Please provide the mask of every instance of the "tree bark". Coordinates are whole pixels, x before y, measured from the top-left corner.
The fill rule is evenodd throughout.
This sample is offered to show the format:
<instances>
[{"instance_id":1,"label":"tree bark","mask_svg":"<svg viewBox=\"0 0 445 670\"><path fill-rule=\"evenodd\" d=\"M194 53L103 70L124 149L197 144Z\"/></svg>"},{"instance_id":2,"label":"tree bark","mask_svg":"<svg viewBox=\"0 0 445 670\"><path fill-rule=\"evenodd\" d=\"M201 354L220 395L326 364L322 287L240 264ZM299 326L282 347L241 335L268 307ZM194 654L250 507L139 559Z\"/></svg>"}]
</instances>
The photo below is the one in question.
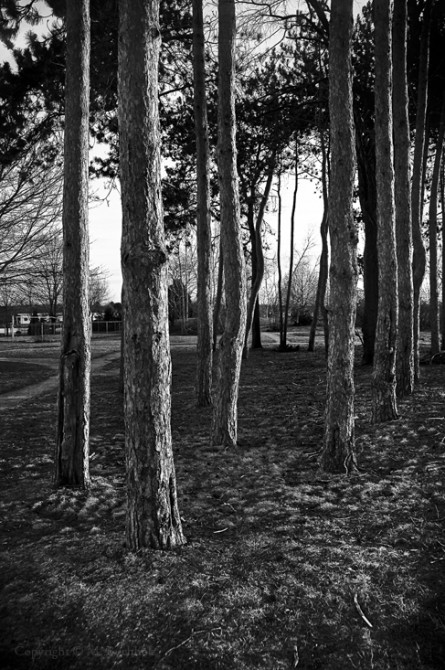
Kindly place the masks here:
<instances>
[{"instance_id":1,"label":"tree bark","mask_svg":"<svg viewBox=\"0 0 445 670\"><path fill-rule=\"evenodd\" d=\"M398 396L410 395L413 391L414 385L413 289L412 260L413 253L411 209L410 131L408 113L407 56L407 0L394 0L393 31L393 96L392 101L394 132L394 153L395 199L398 283L399 319L396 361L396 391Z\"/></svg>"},{"instance_id":2,"label":"tree bark","mask_svg":"<svg viewBox=\"0 0 445 670\"><path fill-rule=\"evenodd\" d=\"M89 466L90 379L91 357L91 327L88 297L89 261L88 215L89 91L90 29L89 0L80 0L75 3L66 1L66 24L67 36L66 59L64 164L63 217L63 270L64 278L62 347L61 351L58 402L58 418L55 460L55 485L88 487L90 483Z\"/></svg>"},{"instance_id":3,"label":"tree bark","mask_svg":"<svg viewBox=\"0 0 445 670\"><path fill-rule=\"evenodd\" d=\"M236 24L234 0L219 0L219 29L218 44L219 66L218 95L218 172L221 207L221 240L223 253L226 305L226 314L224 330L220 343L217 390L214 405L212 436L212 444L222 444L228 446L237 446L237 405L240 375L246 325L246 282L241 232L240 209L236 155L235 80L235 46Z\"/></svg>"},{"instance_id":4,"label":"tree bark","mask_svg":"<svg viewBox=\"0 0 445 670\"><path fill-rule=\"evenodd\" d=\"M434 0L426 0L425 4L422 29L420 41L419 64L417 95L416 125L412 177L412 219L414 309L413 319L414 323L414 367L415 381L418 381L420 374L419 362L420 310L420 294L426 266L426 254L422 239L423 199L422 177L423 173L425 134L427 110L429 58L429 49L432 7Z\"/></svg>"},{"instance_id":5,"label":"tree bark","mask_svg":"<svg viewBox=\"0 0 445 670\"><path fill-rule=\"evenodd\" d=\"M354 360L356 296L358 271L357 262L357 247L358 237L352 210L355 169L355 149L352 92L351 46L353 22L353 0L332 0L331 7L329 56L329 103L331 134L331 165L329 207L331 251L329 313L329 342L327 380L327 398L323 446L320 458L320 466L328 472L350 472L355 466L354 443L354 382L353 378Z\"/></svg>"},{"instance_id":6,"label":"tree bark","mask_svg":"<svg viewBox=\"0 0 445 670\"><path fill-rule=\"evenodd\" d=\"M439 295L438 275L437 210L439 187L439 182L443 148L445 128L445 97L444 95L442 106L432 175L431 182L429 210L430 275L430 313L431 335L431 355L433 356L439 352L440 348L439 342L440 336Z\"/></svg>"},{"instance_id":7,"label":"tree bark","mask_svg":"<svg viewBox=\"0 0 445 670\"><path fill-rule=\"evenodd\" d=\"M170 390L171 366L168 330L167 253L165 246L161 191L160 139L158 105L158 64L160 41L158 0L123 0L120 5L119 48L119 89L120 173L122 189L123 225L121 256L123 277L124 365L124 406L127 482L127 507L126 530L128 548L134 552L146 547L157 549L170 549L185 543L178 507L170 422L171 404Z\"/></svg>"},{"instance_id":8,"label":"tree bark","mask_svg":"<svg viewBox=\"0 0 445 670\"><path fill-rule=\"evenodd\" d=\"M377 235L379 278L379 305L377 321L374 363L372 378L372 420L376 423L397 418L396 388L396 356L398 317L397 261L395 243L394 167L393 154L392 93L391 23L391 7L387 0L374 0L375 44L375 123L377 210Z\"/></svg>"},{"instance_id":9,"label":"tree bark","mask_svg":"<svg viewBox=\"0 0 445 670\"><path fill-rule=\"evenodd\" d=\"M213 336L213 329L211 303L211 272L210 268L211 248L210 179L210 158L206 95L203 14L202 0L193 0L193 59L194 81L194 112L197 158L197 234L198 280L197 300L198 312L197 367L197 404L202 407L212 405L212 366L213 352L212 348Z\"/></svg>"}]
</instances>

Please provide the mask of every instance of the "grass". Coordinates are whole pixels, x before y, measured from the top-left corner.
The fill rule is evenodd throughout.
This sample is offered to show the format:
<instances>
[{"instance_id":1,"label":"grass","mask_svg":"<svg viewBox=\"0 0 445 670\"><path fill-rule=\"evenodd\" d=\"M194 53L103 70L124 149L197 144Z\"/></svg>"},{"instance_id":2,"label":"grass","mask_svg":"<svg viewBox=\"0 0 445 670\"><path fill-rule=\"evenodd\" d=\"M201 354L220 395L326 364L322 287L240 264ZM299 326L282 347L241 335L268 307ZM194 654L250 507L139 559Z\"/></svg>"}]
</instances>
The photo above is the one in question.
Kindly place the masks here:
<instances>
[{"instance_id":1,"label":"grass","mask_svg":"<svg viewBox=\"0 0 445 670\"><path fill-rule=\"evenodd\" d=\"M181 512L188 543L180 550L169 553L147 551L129 555L125 547L124 440L117 363L109 364L92 381L92 488L88 493L72 490L54 491L51 487L54 412L54 393L30 400L3 416L1 454L4 475L2 505L5 521L1 550L3 587L3 668L62 669L104 668L165 669L169 668L342 670L352 668L383 670L442 668L445 655L445 537L443 367L427 366L415 396L400 403L401 419L377 427L369 423L370 369L357 368L357 442L360 472L350 477L324 475L317 469L316 456L322 440L325 382L324 355L302 352L280 354L272 349L252 353L243 368L239 407L240 447L235 451L212 448L209 443L210 410L198 410L194 404L194 352L184 347L173 351L173 405L172 422Z\"/></svg>"}]
</instances>

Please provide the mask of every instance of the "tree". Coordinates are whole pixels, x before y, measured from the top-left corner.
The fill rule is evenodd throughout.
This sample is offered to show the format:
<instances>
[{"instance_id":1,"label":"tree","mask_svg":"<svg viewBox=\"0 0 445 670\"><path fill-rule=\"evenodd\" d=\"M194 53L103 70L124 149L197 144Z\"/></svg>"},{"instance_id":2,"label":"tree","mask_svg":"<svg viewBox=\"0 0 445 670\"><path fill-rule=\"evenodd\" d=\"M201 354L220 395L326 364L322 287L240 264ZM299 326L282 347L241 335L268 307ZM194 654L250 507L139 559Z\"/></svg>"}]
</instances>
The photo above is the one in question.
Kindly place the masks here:
<instances>
[{"instance_id":1,"label":"tree","mask_svg":"<svg viewBox=\"0 0 445 670\"><path fill-rule=\"evenodd\" d=\"M394 136L394 169L396 244L397 256L399 320L396 361L397 395L404 396L412 393L414 385L413 299L412 253L411 189L410 144L410 132L408 112L407 51L407 0L395 0L394 5L392 34L393 44L392 55L393 77L393 97L392 101Z\"/></svg>"},{"instance_id":2,"label":"tree","mask_svg":"<svg viewBox=\"0 0 445 670\"><path fill-rule=\"evenodd\" d=\"M363 8L363 16L358 18L357 25L354 36L353 58L355 75L353 84L354 90L354 116L356 131L357 165L358 171L358 194L365 235L363 255L363 272L364 304L362 330L363 338L363 363L369 365L373 364L378 306L378 272L377 239L375 154L374 103L374 47L371 2Z\"/></svg>"},{"instance_id":3,"label":"tree","mask_svg":"<svg viewBox=\"0 0 445 670\"><path fill-rule=\"evenodd\" d=\"M325 350L327 355L329 337L328 320L325 302L326 292L329 270L329 248L328 243L329 221L328 196L328 154L323 129L320 134L321 141L322 179L323 214L320 226L320 232L322 244L322 250L320 258L320 262L318 282L314 310L313 319L311 325L308 347L308 351L314 351L315 339L317 325L319 312L321 312L323 319L325 346Z\"/></svg>"},{"instance_id":4,"label":"tree","mask_svg":"<svg viewBox=\"0 0 445 670\"><path fill-rule=\"evenodd\" d=\"M75 3L67 2L66 27L67 31L65 112L64 188L63 192L64 282L62 347L60 361L58 402L58 417L54 481L56 486L66 485L88 487L90 482L89 469L90 368L91 362L89 305L88 300L88 262L89 252L88 229L88 163L89 141L89 75L90 29L89 0L81 0Z\"/></svg>"},{"instance_id":5,"label":"tree","mask_svg":"<svg viewBox=\"0 0 445 670\"><path fill-rule=\"evenodd\" d=\"M271 154L269 171L265 187L261 200L255 223L253 220L253 215L255 195L255 189L253 188L249 210L250 210L248 219L252 254L252 278L250 295L248 302L244 354L247 358L248 344L248 336L252 329L252 339L254 335L252 328L255 310L258 304L258 297L264 275L264 262L262 230L264 215L272 184L275 164L275 152ZM252 344L253 348L261 348L261 338Z\"/></svg>"},{"instance_id":6,"label":"tree","mask_svg":"<svg viewBox=\"0 0 445 670\"><path fill-rule=\"evenodd\" d=\"M414 341L414 369L415 381L418 381L420 373L419 364L420 304L421 288L425 272L426 262L426 255L422 237L423 199L424 150L427 143L426 125L428 90L428 73L429 69L431 17L434 0L425 0L420 41L416 114L416 120L412 177L412 189L411 193L412 203L413 270L414 311L413 315Z\"/></svg>"},{"instance_id":7,"label":"tree","mask_svg":"<svg viewBox=\"0 0 445 670\"><path fill-rule=\"evenodd\" d=\"M355 169L355 148L352 97L351 64L352 16L353 0L332 0L331 9L329 59L329 99L331 138L331 168L329 202L331 251L329 313L329 341L327 383L327 399L323 446L319 463L324 470L335 472L350 472L355 466L354 443L354 384L353 379L355 328L356 287L358 274L356 250L358 238L352 210Z\"/></svg>"},{"instance_id":8,"label":"tree","mask_svg":"<svg viewBox=\"0 0 445 670\"><path fill-rule=\"evenodd\" d=\"M297 325L307 323L308 320L312 320L316 297L317 287L317 278L318 270L317 265L309 256L305 257L300 254L294 270L291 282L291 315L293 322Z\"/></svg>"},{"instance_id":9,"label":"tree","mask_svg":"<svg viewBox=\"0 0 445 670\"><path fill-rule=\"evenodd\" d=\"M391 101L392 91L391 22L392 10L387 0L375 0L374 5L375 33L375 134L376 158L377 213L379 284L379 297L372 385L372 416L375 423L397 418L396 389L396 377L395 373L398 317L397 261L395 243L395 220L392 111Z\"/></svg>"},{"instance_id":10,"label":"tree","mask_svg":"<svg viewBox=\"0 0 445 670\"><path fill-rule=\"evenodd\" d=\"M34 300L42 304L48 304L48 314L53 318L57 316L59 301L63 294L63 244L62 233L59 229L55 229L47 234L47 240L42 250L42 254L32 260L31 264L29 284Z\"/></svg>"},{"instance_id":11,"label":"tree","mask_svg":"<svg viewBox=\"0 0 445 670\"><path fill-rule=\"evenodd\" d=\"M171 549L185 543L178 506L170 421L171 405L170 387L171 375L171 361L168 335L167 252L165 244L161 194L160 136L158 102L158 66L160 42L159 0L124 0L120 4L119 83L120 176L122 189L123 221L122 249L124 348L124 409L127 476L127 508L126 531L128 548L135 552L142 548Z\"/></svg>"},{"instance_id":12,"label":"tree","mask_svg":"<svg viewBox=\"0 0 445 670\"><path fill-rule=\"evenodd\" d=\"M293 274L294 257L295 222L296 203L299 183L298 160L298 144L296 141L295 154L295 177L292 201L290 240L290 248L289 271L284 307L280 304L280 308L283 312L282 327L280 330L280 343L279 347L280 351L285 351L288 349L287 340L287 332L291 290L291 281Z\"/></svg>"},{"instance_id":13,"label":"tree","mask_svg":"<svg viewBox=\"0 0 445 670\"><path fill-rule=\"evenodd\" d=\"M236 24L234 0L219 0L218 7L219 30L218 39L219 72L218 89L218 172L220 192L221 222L221 239L225 281L225 302L226 312L224 330L220 342L217 389L214 404L212 435L212 443L235 447L237 440L237 406L239 382L246 324L246 282L242 244L236 154L235 81L235 62L234 57Z\"/></svg>"},{"instance_id":14,"label":"tree","mask_svg":"<svg viewBox=\"0 0 445 670\"><path fill-rule=\"evenodd\" d=\"M196 144L197 178L197 239L198 261L198 330L197 353L198 357L197 370L197 398L198 406L207 406L212 403L211 390L212 381L213 339L213 327L211 305L211 271L210 267L211 251L210 177L210 156L205 77L205 62L203 16L202 0L193 0L193 57L194 79L194 109Z\"/></svg>"},{"instance_id":15,"label":"tree","mask_svg":"<svg viewBox=\"0 0 445 670\"><path fill-rule=\"evenodd\" d=\"M90 267L89 272L89 308L91 314L100 311L103 305L108 302L109 299L108 274L106 269L100 266Z\"/></svg>"},{"instance_id":16,"label":"tree","mask_svg":"<svg viewBox=\"0 0 445 670\"><path fill-rule=\"evenodd\" d=\"M441 282L442 292L441 327L441 349L445 351L445 310L443 306L445 302L444 295L445 297L445 254L443 250L445 249L445 160L442 159L442 167L440 177L440 200L442 215L442 262L441 266L442 274Z\"/></svg>"},{"instance_id":17,"label":"tree","mask_svg":"<svg viewBox=\"0 0 445 670\"><path fill-rule=\"evenodd\" d=\"M48 166L41 157L41 145L37 144L25 155L20 154L17 160L0 166L0 276L7 276L10 280L14 278L21 279L31 264L44 255L48 237L48 232L60 219L62 208L62 170L59 164Z\"/></svg>"},{"instance_id":18,"label":"tree","mask_svg":"<svg viewBox=\"0 0 445 670\"><path fill-rule=\"evenodd\" d=\"M439 343L440 326L439 323L439 302L437 237L438 233L437 228L437 211L439 187L440 171L441 166L445 131L445 95L444 95L437 137L437 139L431 183L429 210L429 235L430 257L430 316L431 338L431 354L432 356L438 353L440 348Z\"/></svg>"}]
</instances>

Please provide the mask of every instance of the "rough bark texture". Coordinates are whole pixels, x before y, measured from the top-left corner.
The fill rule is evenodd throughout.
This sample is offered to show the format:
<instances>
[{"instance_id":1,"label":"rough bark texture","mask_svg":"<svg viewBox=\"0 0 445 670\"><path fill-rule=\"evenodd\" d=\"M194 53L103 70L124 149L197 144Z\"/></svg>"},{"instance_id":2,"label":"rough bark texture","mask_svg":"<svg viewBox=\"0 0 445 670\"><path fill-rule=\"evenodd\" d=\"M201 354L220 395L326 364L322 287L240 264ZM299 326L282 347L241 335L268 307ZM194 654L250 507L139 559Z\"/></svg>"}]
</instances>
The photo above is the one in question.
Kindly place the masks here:
<instances>
[{"instance_id":1,"label":"rough bark texture","mask_svg":"<svg viewBox=\"0 0 445 670\"><path fill-rule=\"evenodd\" d=\"M88 220L89 91L90 25L89 0L80 0L76 3L67 2L66 26L67 32L65 100L64 190L63 197L63 271L64 275L63 328L58 401L58 419L55 460L55 486L65 485L84 487L89 486L89 437L91 352L90 347L90 314L88 300L89 254Z\"/></svg>"},{"instance_id":2,"label":"rough bark texture","mask_svg":"<svg viewBox=\"0 0 445 670\"><path fill-rule=\"evenodd\" d=\"M358 273L357 260L357 232L353 217L352 207L355 170L355 148L352 97L351 64L351 45L353 18L353 0L332 0L331 11L329 57L329 102L331 133L331 165L329 207L331 252L329 311L329 342L327 384L327 399L323 447L320 458L320 465L324 470L332 472L348 472L354 468L354 388L353 375L355 331L356 290Z\"/></svg>"},{"instance_id":3,"label":"rough bark texture","mask_svg":"<svg viewBox=\"0 0 445 670\"><path fill-rule=\"evenodd\" d=\"M438 271L438 232L437 211L439 188L440 169L441 165L445 130L445 96L442 105L433 169L431 180L429 211L430 266L430 312L431 334L431 355L437 354L440 348L439 343L440 336L439 294Z\"/></svg>"},{"instance_id":4,"label":"rough bark texture","mask_svg":"<svg viewBox=\"0 0 445 670\"><path fill-rule=\"evenodd\" d=\"M391 7L387 0L374 0L375 41L375 123L376 157L377 213L377 235L379 278L379 302L372 383L372 419L375 423L397 418L396 389L396 357L398 314L397 262L395 244L395 222L392 105Z\"/></svg>"},{"instance_id":5,"label":"rough bark texture","mask_svg":"<svg viewBox=\"0 0 445 670\"><path fill-rule=\"evenodd\" d=\"M411 211L410 128L409 130L406 51L407 37L407 0L395 0L393 19L393 96L392 100L394 135L395 210L396 214L396 240L398 275L399 322L398 329L396 363L396 390L398 396L405 396L413 393L414 383L413 295L412 257L413 253Z\"/></svg>"},{"instance_id":6,"label":"rough bark texture","mask_svg":"<svg viewBox=\"0 0 445 670\"><path fill-rule=\"evenodd\" d=\"M197 163L197 236L198 276L197 302L198 306L197 373L197 400L198 406L207 406L212 403L211 390L212 383L213 337L213 328L211 304L211 272L210 268L211 250L210 178L210 158L206 95L203 14L202 0L193 0L193 59L194 81L194 109Z\"/></svg>"},{"instance_id":7,"label":"rough bark texture","mask_svg":"<svg viewBox=\"0 0 445 670\"><path fill-rule=\"evenodd\" d=\"M219 31L218 44L219 66L218 95L218 170L221 210L221 239L223 255L226 305L226 315L224 329L220 342L218 378L214 407L212 434L212 443L235 447L237 440L237 406L239 383L246 324L246 285L244 261L242 246L236 153L235 86L235 68L234 53L236 28L234 0L219 0Z\"/></svg>"},{"instance_id":8,"label":"rough bark texture","mask_svg":"<svg viewBox=\"0 0 445 670\"><path fill-rule=\"evenodd\" d=\"M412 218L413 252L414 319L414 366L415 380L419 380L419 346L420 324L420 293L426 266L426 254L422 239L423 191L422 183L423 179L425 134L427 110L430 32L431 18L431 11L434 0L426 0L425 4L419 54L419 71L417 93L416 124L413 163L412 186Z\"/></svg>"},{"instance_id":9,"label":"rough bark texture","mask_svg":"<svg viewBox=\"0 0 445 670\"><path fill-rule=\"evenodd\" d=\"M119 85L120 172L122 189L123 225L121 256L124 287L123 293L124 349L124 410L127 477L127 511L126 528L128 549L136 551L142 548L169 549L185 543L178 509L170 423L170 392L171 364L168 331L167 256L165 245L161 194L160 137L158 115L158 60L160 41L159 20L159 4L157 0L123 0L120 4Z\"/></svg>"}]
</instances>

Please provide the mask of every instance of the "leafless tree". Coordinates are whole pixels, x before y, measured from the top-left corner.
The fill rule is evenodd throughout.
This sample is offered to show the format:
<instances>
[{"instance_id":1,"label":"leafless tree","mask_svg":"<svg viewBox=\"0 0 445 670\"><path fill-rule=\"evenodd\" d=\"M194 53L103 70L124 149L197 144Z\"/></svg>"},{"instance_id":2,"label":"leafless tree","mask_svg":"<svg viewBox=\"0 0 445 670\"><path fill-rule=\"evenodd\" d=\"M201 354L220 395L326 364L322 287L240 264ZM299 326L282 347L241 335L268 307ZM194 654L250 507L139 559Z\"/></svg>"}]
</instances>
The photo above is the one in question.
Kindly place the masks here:
<instances>
[{"instance_id":1,"label":"leafless tree","mask_svg":"<svg viewBox=\"0 0 445 670\"><path fill-rule=\"evenodd\" d=\"M48 232L61 220L62 208L63 168L59 165L47 166L40 158L38 145L30 153L22 157L18 161L4 166L0 171L0 279L7 275L9 281L13 278L21 278L33 262L44 254L48 239Z\"/></svg>"}]
</instances>

